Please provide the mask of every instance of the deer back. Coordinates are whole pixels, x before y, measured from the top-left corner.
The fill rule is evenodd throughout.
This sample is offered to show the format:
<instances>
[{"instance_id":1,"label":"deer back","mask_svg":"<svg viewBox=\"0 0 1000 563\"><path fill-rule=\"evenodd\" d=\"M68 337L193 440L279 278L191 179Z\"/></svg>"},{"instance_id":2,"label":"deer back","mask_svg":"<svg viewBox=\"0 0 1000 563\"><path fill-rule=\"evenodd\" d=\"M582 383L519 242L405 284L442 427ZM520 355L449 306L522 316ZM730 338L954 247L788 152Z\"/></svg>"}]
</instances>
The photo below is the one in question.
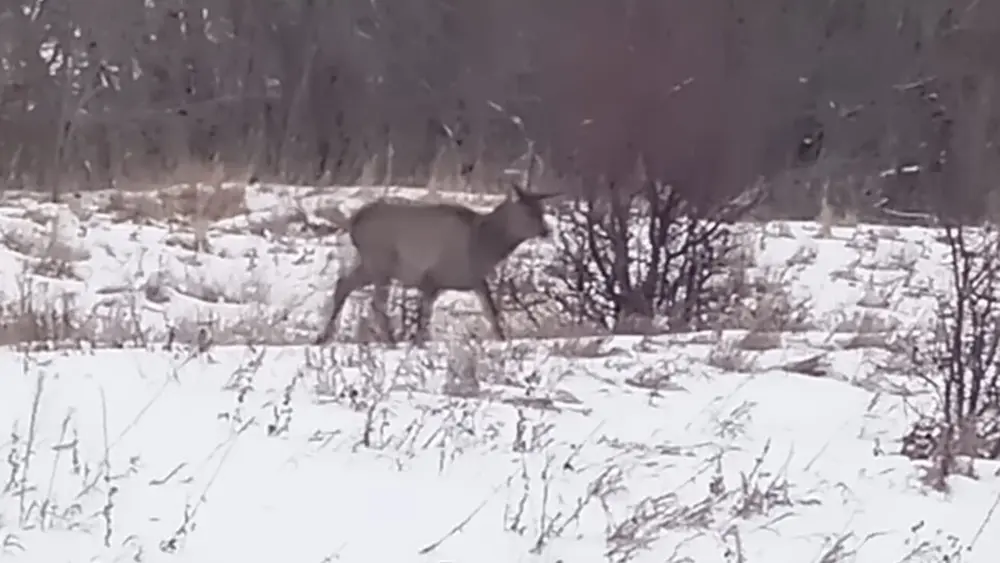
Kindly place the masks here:
<instances>
[{"instance_id":1,"label":"deer back","mask_svg":"<svg viewBox=\"0 0 1000 563\"><path fill-rule=\"evenodd\" d=\"M478 244L475 226L482 214L458 205L442 204L398 203L380 201L369 204L357 212L352 220L350 234L361 261L380 276L392 278L407 286L417 286L428 277L441 280L443 286L467 286L475 282L479 274L472 258L477 252Z\"/></svg>"}]
</instances>

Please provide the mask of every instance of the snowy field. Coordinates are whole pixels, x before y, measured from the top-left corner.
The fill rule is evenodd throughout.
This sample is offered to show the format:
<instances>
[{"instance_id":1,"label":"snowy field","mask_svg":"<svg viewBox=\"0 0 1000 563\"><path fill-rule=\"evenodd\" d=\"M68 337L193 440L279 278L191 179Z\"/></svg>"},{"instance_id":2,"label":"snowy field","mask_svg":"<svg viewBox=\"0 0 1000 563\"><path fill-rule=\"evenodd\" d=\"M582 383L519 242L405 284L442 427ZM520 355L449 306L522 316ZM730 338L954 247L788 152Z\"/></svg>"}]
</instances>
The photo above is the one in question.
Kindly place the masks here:
<instances>
[{"instance_id":1,"label":"snowy field","mask_svg":"<svg viewBox=\"0 0 1000 563\"><path fill-rule=\"evenodd\" d=\"M436 312L435 339L424 351L342 342L323 348L308 346L349 246L335 231L336 220L374 195L367 189L314 190L271 186L237 190L238 202L206 199L212 220L185 219L180 194L135 201L99 194L52 205L9 193L0 202L0 374L0 480L0 560L21 562L224 561L495 563L531 562L808 563L994 562L1000 549L1000 464L977 461L973 477L952 477L948 493L933 491L924 483L925 466L899 455L901 438L932 400L924 383L895 364L898 339L933 320L936 293L947 289L946 249L927 229L868 226L835 229L831 238L819 238L813 223L747 225L759 276L779 279L791 299L808 303L808 318L798 330L764 336L733 332L636 337L490 341L470 345L457 318L479 323L476 299L450 295ZM54 335L47 345L23 345L30 335Z\"/></svg>"}]
</instances>

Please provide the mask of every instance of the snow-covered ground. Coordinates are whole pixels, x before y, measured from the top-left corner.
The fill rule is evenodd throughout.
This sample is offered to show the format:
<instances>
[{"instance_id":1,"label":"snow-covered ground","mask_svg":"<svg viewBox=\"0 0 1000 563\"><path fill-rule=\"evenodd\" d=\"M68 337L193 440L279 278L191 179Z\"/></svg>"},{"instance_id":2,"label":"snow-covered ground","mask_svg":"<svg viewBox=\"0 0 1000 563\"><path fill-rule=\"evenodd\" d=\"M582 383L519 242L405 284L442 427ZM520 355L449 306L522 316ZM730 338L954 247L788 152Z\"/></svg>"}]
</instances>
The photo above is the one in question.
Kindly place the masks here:
<instances>
[{"instance_id":1,"label":"snow-covered ground","mask_svg":"<svg viewBox=\"0 0 1000 563\"><path fill-rule=\"evenodd\" d=\"M373 196L369 191L271 187L249 189L238 212L205 224L138 217L100 195L52 205L9 194L0 205L0 318L6 343L19 341L18 330L62 331L56 352L16 345L0 352L0 456L0 560L35 562L145 561L546 562L993 562L1000 551L1000 464L977 462L974 477L952 477L947 494L932 490L921 480L925 467L899 455L900 439L931 400L915 376L890 369L893 340L934 318L934 293L946 287L945 250L930 231L869 226L835 229L831 238L816 238L816 224L780 223L749 227L760 275L779 278L793 300L809 299L809 329L751 341L738 333L472 343L452 336L456 323L439 321L436 340L425 350L342 343L324 348L303 345L318 329L328 292L349 249L327 222ZM192 345L201 326L215 343L250 341L250 345L212 345L201 354ZM128 349L95 348L88 340L109 340ZM204 234L209 248L195 252L195 233ZM477 311L475 298L452 296ZM171 328L177 338L169 350L163 345Z\"/></svg>"}]
</instances>

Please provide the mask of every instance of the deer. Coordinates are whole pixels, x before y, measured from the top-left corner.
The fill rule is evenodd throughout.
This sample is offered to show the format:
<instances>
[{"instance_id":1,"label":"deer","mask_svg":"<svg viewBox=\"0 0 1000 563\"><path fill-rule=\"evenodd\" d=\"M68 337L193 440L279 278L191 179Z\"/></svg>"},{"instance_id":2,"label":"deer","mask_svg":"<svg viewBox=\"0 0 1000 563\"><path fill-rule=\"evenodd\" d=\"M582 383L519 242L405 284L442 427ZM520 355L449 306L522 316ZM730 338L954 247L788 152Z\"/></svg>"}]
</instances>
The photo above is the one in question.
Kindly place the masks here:
<instances>
[{"instance_id":1,"label":"deer","mask_svg":"<svg viewBox=\"0 0 1000 563\"><path fill-rule=\"evenodd\" d=\"M379 199L361 206L347 221L346 229L357 252L356 261L337 282L334 288L329 320L314 342L319 346L332 340L338 318L348 297L358 289L373 285L372 308L379 328L391 345L395 344L386 310L389 286L394 281L405 288L417 289L420 293L419 308L414 344L423 345L428 338L428 323L437 298L445 290L470 291L475 293L496 337L501 340L507 339L500 323L500 315L486 280L496 267L526 241L549 237L550 231L544 216L544 201L557 193L531 193L512 182L512 193L488 213L482 213L458 204Z\"/></svg>"}]
</instances>

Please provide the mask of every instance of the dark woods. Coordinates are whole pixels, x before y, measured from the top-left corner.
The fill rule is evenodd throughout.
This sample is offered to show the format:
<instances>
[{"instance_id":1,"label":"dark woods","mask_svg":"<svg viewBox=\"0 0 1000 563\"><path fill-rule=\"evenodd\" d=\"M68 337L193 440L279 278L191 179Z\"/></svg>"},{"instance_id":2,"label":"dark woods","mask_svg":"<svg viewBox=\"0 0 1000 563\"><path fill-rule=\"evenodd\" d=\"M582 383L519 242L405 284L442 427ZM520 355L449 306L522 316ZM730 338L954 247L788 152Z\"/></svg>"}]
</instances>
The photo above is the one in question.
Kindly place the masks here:
<instances>
[{"instance_id":1,"label":"dark woods","mask_svg":"<svg viewBox=\"0 0 1000 563\"><path fill-rule=\"evenodd\" d=\"M770 181L770 210L783 215L815 216L819 177L837 185L832 198L846 202L887 197L899 208L927 209L951 203L957 215L984 209L996 159L997 111L994 102L1000 8L972 0L838 0L834 2L694 0L410 0L404 3L363 0L18 0L0 7L0 172L7 186L103 188L123 179L167 175L184 166L212 163L248 170L262 178L305 183L350 183L373 158L382 182L424 182L435 159L448 153L459 172L478 182L490 182L525 153L525 137L532 139L552 178L566 180L564 190L625 185L641 159L647 177L669 184L703 206L722 202L763 176ZM923 173L890 175L872 184L879 171L918 164Z\"/></svg>"}]
</instances>

